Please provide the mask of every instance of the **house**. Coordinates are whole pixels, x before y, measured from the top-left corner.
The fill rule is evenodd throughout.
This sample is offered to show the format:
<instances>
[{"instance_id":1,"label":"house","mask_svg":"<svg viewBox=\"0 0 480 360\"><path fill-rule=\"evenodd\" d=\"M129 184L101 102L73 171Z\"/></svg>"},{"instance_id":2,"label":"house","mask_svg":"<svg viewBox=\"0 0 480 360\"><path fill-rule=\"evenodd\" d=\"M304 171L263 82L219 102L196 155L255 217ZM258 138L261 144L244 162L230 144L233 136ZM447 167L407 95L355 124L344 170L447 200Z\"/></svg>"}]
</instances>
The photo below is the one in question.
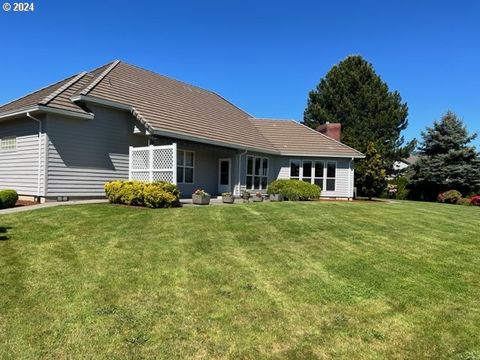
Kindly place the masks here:
<instances>
[{"instance_id":1,"label":"house","mask_svg":"<svg viewBox=\"0 0 480 360\"><path fill-rule=\"evenodd\" d=\"M412 155L407 158L402 159L394 162L393 167L394 171L397 173L401 173L405 171L417 162L419 158L420 157L416 155Z\"/></svg>"},{"instance_id":2,"label":"house","mask_svg":"<svg viewBox=\"0 0 480 360\"><path fill-rule=\"evenodd\" d=\"M0 107L0 188L14 188L21 195L43 200L66 200L76 198L104 197L103 183L111 180L128 179L130 165L129 150L152 145L176 145L176 181L183 195L188 196L199 187L213 194L231 191L238 195L245 189L264 191L270 182L276 179L298 179L321 185L323 197L351 199L354 191L354 160L365 156L359 152L326 135L291 120L257 119L215 93L119 61L115 61L88 72L82 72L13 101ZM172 159L159 159L166 162Z\"/></svg>"}]
</instances>

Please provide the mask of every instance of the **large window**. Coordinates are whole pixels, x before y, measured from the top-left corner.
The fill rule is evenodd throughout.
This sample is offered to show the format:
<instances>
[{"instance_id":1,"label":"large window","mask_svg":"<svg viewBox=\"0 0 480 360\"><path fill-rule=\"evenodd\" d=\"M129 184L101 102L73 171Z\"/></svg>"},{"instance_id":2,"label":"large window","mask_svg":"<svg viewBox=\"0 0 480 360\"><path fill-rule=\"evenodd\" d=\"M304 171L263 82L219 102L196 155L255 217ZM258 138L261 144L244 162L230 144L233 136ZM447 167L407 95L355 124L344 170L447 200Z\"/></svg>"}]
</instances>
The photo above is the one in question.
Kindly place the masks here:
<instances>
[{"instance_id":1,"label":"large window","mask_svg":"<svg viewBox=\"0 0 480 360\"><path fill-rule=\"evenodd\" d=\"M12 151L16 150L16 136L7 136L9 137L4 137L0 139L0 150L3 151Z\"/></svg>"},{"instance_id":2,"label":"large window","mask_svg":"<svg viewBox=\"0 0 480 360\"><path fill-rule=\"evenodd\" d=\"M246 190L262 190L267 188L268 176L268 158L252 156L247 156L246 186Z\"/></svg>"},{"instance_id":3,"label":"large window","mask_svg":"<svg viewBox=\"0 0 480 360\"><path fill-rule=\"evenodd\" d=\"M177 150L177 183L190 184L194 182L194 152L185 150Z\"/></svg>"},{"instance_id":4,"label":"large window","mask_svg":"<svg viewBox=\"0 0 480 360\"><path fill-rule=\"evenodd\" d=\"M326 174L326 188L325 186L326 191L335 191L336 173L336 162L334 161L327 161Z\"/></svg>"},{"instance_id":5,"label":"large window","mask_svg":"<svg viewBox=\"0 0 480 360\"><path fill-rule=\"evenodd\" d=\"M290 161L290 178L293 179L300 180L316 184L321 187L322 190L327 191L335 191L336 185L336 169L337 163L333 160L299 160L295 159Z\"/></svg>"}]
</instances>

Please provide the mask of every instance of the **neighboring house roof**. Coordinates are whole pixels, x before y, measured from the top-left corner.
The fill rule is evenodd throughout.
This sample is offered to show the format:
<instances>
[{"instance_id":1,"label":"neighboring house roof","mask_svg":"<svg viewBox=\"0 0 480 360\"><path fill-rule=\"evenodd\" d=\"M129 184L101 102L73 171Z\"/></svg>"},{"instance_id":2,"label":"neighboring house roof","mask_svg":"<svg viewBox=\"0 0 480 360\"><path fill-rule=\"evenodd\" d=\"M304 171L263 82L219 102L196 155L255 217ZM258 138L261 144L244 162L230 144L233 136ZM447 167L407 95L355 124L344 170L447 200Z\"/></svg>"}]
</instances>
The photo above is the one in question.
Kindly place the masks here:
<instances>
[{"instance_id":1,"label":"neighboring house roof","mask_svg":"<svg viewBox=\"0 0 480 360\"><path fill-rule=\"evenodd\" d=\"M92 71L80 73L0 107L0 117L6 113L31 106L43 106L42 109L68 110L73 113L88 115L88 102L97 102L131 111L134 116L145 124L150 131L161 135L184 138L243 149L262 151L286 155L364 157L361 153L318 132L294 121L264 120L256 119L215 93L119 61L114 61Z\"/></svg>"},{"instance_id":2,"label":"neighboring house roof","mask_svg":"<svg viewBox=\"0 0 480 360\"><path fill-rule=\"evenodd\" d=\"M419 160L419 156L417 155L412 155L405 159L402 159L403 162L409 165L413 165L414 164Z\"/></svg>"}]
</instances>

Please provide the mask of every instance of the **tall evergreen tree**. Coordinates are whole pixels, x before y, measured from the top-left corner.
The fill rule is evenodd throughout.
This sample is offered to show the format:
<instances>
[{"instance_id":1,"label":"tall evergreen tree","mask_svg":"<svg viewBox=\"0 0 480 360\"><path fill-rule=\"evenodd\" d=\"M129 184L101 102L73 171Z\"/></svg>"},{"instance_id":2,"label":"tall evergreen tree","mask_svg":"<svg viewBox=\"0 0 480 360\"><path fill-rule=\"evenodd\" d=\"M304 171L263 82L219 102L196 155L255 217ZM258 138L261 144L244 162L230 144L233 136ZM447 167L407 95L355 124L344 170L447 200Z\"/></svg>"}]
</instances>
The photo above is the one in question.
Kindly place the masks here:
<instances>
[{"instance_id":1,"label":"tall evergreen tree","mask_svg":"<svg viewBox=\"0 0 480 360\"><path fill-rule=\"evenodd\" d=\"M386 188L387 183L386 178L386 172L382 158L373 141L367 145L366 157L364 161L360 163L358 170L360 170L359 180L362 185L360 189L362 194L369 197L370 201L374 197L378 197Z\"/></svg>"},{"instance_id":2,"label":"tall evergreen tree","mask_svg":"<svg viewBox=\"0 0 480 360\"><path fill-rule=\"evenodd\" d=\"M473 192L480 191L480 156L475 147L467 145L476 138L476 134L469 134L463 123L453 112L449 111L439 121L435 121L432 127L425 130L422 134L423 141L420 145L419 150L420 159L414 166L413 182L421 192L425 200L434 200L438 193L445 190L454 189L459 191L464 195L468 195Z\"/></svg>"},{"instance_id":3,"label":"tall evergreen tree","mask_svg":"<svg viewBox=\"0 0 480 360\"><path fill-rule=\"evenodd\" d=\"M414 144L404 148L401 147L404 141L401 132L407 127L408 105L402 102L399 92L390 92L387 85L375 72L371 64L359 56L349 56L338 64L332 67L325 77L321 80L316 89L310 92L307 106L304 115L304 124L315 129L319 125L328 122L342 124L342 142L360 151L365 152L369 143L375 142L388 170L391 169L395 160L408 156L409 151L413 150Z\"/></svg>"}]
</instances>

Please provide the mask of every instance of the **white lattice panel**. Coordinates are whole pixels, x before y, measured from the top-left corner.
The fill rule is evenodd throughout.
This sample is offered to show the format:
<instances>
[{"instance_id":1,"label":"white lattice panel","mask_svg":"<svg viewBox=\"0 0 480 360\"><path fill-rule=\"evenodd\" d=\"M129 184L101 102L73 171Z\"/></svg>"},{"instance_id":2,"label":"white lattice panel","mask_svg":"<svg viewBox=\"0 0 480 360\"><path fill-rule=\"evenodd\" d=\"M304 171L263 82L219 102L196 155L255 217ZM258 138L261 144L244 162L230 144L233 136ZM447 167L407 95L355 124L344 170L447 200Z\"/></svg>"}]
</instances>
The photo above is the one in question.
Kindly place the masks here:
<instances>
[{"instance_id":1,"label":"white lattice panel","mask_svg":"<svg viewBox=\"0 0 480 360\"><path fill-rule=\"evenodd\" d=\"M173 183L173 172L171 171L154 171L153 174L153 181L166 181L172 183Z\"/></svg>"},{"instance_id":2,"label":"white lattice panel","mask_svg":"<svg viewBox=\"0 0 480 360\"><path fill-rule=\"evenodd\" d=\"M151 180L149 180L150 178L149 171L132 171L130 180L132 180L148 182Z\"/></svg>"},{"instance_id":3,"label":"white lattice panel","mask_svg":"<svg viewBox=\"0 0 480 360\"><path fill-rule=\"evenodd\" d=\"M136 148L130 146L129 179L147 182L160 181L165 181L173 183L176 183L176 161L177 150L175 142L174 144L166 146L152 146Z\"/></svg>"},{"instance_id":4,"label":"white lattice panel","mask_svg":"<svg viewBox=\"0 0 480 360\"><path fill-rule=\"evenodd\" d=\"M171 148L165 148L161 147L163 148L154 148L153 151L153 169L173 169L173 156L174 158L173 149Z\"/></svg>"},{"instance_id":5,"label":"white lattice panel","mask_svg":"<svg viewBox=\"0 0 480 360\"><path fill-rule=\"evenodd\" d=\"M150 154L148 149L132 149L130 161L131 167L132 170L143 169L149 169L149 162L150 162L149 158Z\"/></svg>"}]
</instances>

